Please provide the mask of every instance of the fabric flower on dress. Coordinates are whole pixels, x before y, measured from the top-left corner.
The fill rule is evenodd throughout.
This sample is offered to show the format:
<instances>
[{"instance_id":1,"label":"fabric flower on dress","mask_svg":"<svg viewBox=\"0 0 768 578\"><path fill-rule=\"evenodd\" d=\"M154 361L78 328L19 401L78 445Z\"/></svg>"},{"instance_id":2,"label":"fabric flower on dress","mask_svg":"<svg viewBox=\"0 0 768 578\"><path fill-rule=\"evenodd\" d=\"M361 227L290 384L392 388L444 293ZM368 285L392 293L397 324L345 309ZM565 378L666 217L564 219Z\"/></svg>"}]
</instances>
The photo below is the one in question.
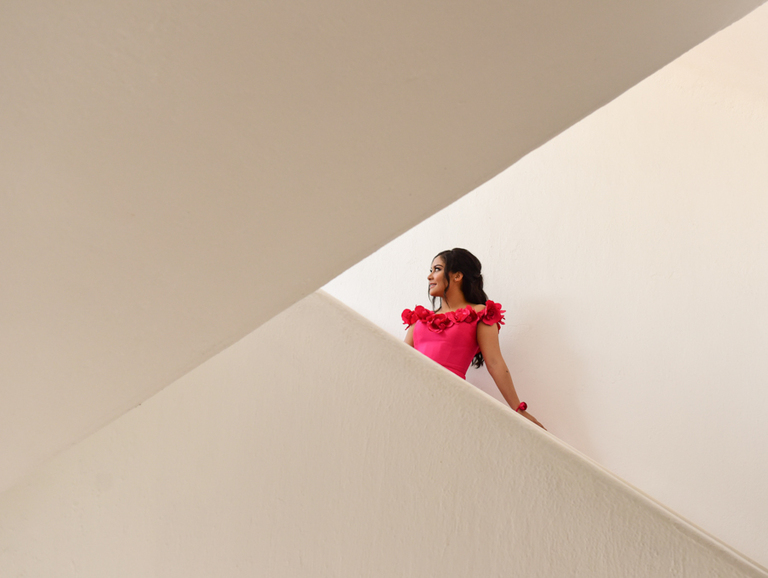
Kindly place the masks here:
<instances>
[{"instance_id":1,"label":"fabric flower on dress","mask_svg":"<svg viewBox=\"0 0 768 578\"><path fill-rule=\"evenodd\" d=\"M453 317L456 322L460 323L465 321L472 322L477 319L477 314L471 306L467 306L466 308L460 309L453 312Z\"/></svg>"},{"instance_id":2,"label":"fabric flower on dress","mask_svg":"<svg viewBox=\"0 0 768 578\"><path fill-rule=\"evenodd\" d=\"M409 327L419 319L416 313L410 309L406 309L402 312L401 317L403 322L406 326L407 329Z\"/></svg>"},{"instance_id":3,"label":"fabric flower on dress","mask_svg":"<svg viewBox=\"0 0 768 578\"><path fill-rule=\"evenodd\" d=\"M427 325L428 329L436 333L440 333L444 330L452 326L454 322L451 318L444 314L433 314L431 318L427 321Z\"/></svg>"},{"instance_id":4,"label":"fabric flower on dress","mask_svg":"<svg viewBox=\"0 0 768 578\"><path fill-rule=\"evenodd\" d=\"M433 312L420 305L415 307L414 312L418 319L424 321L428 321L433 314Z\"/></svg>"},{"instance_id":5,"label":"fabric flower on dress","mask_svg":"<svg viewBox=\"0 0 768 578\"><path fill-rule=\"evenodd\" d=\"M501 305L490 300L487 300L485 309L481 311L480 316L483 322L488 325L492 325L497 323L500 325L504 325L504 314L506 311L501 309Z\"/></svg>"},{"instance_id":6,"label":"fabric flower on dress","mask_svg":"<svg viewBox=\"0 0 768 578\"><path fill-rule=\"evenodd\" d=\"M454 319L456 323L460 323L464 321L468 315L466 308L462 309L459 309L453 312L452 313L453 319Z\"/></svg>"}]
</instances>

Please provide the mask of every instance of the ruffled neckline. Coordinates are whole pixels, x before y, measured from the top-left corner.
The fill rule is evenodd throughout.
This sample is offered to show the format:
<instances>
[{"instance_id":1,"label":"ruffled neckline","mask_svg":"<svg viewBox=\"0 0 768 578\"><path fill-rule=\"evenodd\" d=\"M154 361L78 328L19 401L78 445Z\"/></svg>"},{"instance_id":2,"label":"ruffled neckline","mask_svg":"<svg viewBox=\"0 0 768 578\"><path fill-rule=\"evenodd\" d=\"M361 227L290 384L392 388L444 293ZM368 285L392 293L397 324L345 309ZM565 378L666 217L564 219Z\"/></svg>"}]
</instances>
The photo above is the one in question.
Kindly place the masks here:
<instances>
[{"instance_id":1,"label":"ruffled neckline","mask_svg":"<svg viewBox=\"0 0 768 578\"><path fill-rule=\"evenodd\" d=\"M503 325L506 311L501 309L501 304L488 300L481 311L475 311L471 305L461 309L444 313L436 313L422 306L416 306L414 310L406 309L402 312L401 317L407 328L419 321L426 324L427 328L434 332L439 333L458 323L473 323L480 320L487 325Z\"/></svg>"}]
</instances>

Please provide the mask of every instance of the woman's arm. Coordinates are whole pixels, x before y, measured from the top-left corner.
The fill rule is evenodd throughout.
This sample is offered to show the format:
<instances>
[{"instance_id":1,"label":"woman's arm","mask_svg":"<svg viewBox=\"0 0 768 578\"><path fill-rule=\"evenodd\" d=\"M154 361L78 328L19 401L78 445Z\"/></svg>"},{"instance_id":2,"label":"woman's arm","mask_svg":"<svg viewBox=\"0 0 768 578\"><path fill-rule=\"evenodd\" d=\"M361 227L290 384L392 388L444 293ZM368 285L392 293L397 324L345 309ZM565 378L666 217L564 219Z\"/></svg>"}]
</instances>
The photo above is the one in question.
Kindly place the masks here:
<instances>
[{"instance_id":1,"label":"woman's arm","mask_svg":"<svg viewBox=\"0 0 768 578\"><path fill-rule=\"evenodd\" d=\"M503 358L500 349L498 335L498 329L496 325L488 325L479 321L477 328L477 340L487 368L502 395L511 408L515 409L520 405L520 400L515 390L511 375ZM543 425L533 416L526 411L520 411L519 413L537 425L545 429Z\"/></svg>"},{"instance_id":2,"label":"woman's arm","mask_svg":"<svg viewBox=\"0 0 768 578\"><path fill-rule=\"evenodd\" d=\"M413 347L414 345L413 336L413 332L414 326L412 323L407 330L407 331L405 339L405 343Z\"/></svg>"}]
</instances>

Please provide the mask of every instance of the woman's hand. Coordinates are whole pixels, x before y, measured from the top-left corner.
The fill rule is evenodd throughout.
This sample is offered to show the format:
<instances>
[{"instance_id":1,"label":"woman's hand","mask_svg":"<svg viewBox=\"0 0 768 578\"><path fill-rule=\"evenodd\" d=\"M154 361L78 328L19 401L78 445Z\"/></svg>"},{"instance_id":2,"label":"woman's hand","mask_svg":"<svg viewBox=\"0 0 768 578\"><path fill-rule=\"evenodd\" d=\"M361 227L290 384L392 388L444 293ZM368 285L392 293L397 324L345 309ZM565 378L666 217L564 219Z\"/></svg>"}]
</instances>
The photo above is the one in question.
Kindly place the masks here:
<instances>
[{"instance_id":1,"label":"woman's hand","mask_svg":"<svg viewBox=\"0 0 768 578\"><path fill-rule=\"evenodd\" d=\"M546 431L547 431L545 427L532 415L526 411L519 411L521 412L516 412L518 413Z\"/></svg>"}]
</instances>

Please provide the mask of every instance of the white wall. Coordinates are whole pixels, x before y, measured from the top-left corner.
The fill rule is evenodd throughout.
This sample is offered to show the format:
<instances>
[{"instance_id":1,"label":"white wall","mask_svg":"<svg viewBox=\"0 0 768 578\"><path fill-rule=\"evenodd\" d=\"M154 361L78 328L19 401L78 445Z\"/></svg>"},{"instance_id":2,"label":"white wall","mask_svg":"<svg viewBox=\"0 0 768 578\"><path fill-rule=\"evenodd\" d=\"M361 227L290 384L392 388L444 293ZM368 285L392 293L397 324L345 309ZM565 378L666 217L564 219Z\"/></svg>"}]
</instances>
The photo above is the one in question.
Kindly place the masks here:
<instances>
[{"instance_id":1,"label":"white wall","mask_svg":"<svg viewBox=\"0 0 768 578\"><path fill-rule=\"evenodd\" d=\"M0 576L105 577L318 576L438 576L611 577L767 577L766 573L669 514L537 428L372 325L326 295L316 294L302 301L109 426L43 466L21 484L0 495Z\"/></svg>"},{"instance_id":2,"label":"white wall","mask_svg":"<svg viewBox=\"0 0 768 578\"><path fill-rule=\"evenodd\" d=\"M508 323L499 336L521 396L551 432L741 551L768 565L768 420L764 419L768 401L768 162L768 8L763 7L670 65L530 155L493 180L389 244L327 286L328 291L394 334L403 337L400 310L426 301L426 273L434 253L455 246L468 247L483 261L489 296L506 306ZM485 370L468 375L468 380L501 399Z\"/></svg>"}]
</instances>

